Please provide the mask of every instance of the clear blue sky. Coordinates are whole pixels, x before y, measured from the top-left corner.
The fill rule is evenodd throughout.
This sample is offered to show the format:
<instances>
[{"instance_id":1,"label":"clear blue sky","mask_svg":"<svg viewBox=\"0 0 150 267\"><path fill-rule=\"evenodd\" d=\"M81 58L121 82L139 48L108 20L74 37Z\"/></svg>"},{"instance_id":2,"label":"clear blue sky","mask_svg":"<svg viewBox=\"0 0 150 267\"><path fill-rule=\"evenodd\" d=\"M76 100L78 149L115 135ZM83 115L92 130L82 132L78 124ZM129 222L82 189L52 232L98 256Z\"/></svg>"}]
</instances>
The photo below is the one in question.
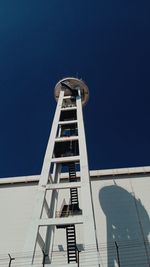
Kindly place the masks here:
<instances>
[{"instance_id":1,"label":"clear blue sky","mask_svg":"<svg viewBox=\"0 0 150 267\"><path fill-rule=\"evenodd\" d=\"M12 1L0 0L0 7L0 177L39 174L41 169L55 108L55 102L53 96L53 89L57 81L64 77L77 75L85 80L90 90L90 100L84 111L90 169L114 168L119 167L150 165L150 125L149 121L150 113L150 21L149 11L150 7L150 1L128 0L78 0L74 1L68 0L16 0Z\"/></svg>"}]
</instances>

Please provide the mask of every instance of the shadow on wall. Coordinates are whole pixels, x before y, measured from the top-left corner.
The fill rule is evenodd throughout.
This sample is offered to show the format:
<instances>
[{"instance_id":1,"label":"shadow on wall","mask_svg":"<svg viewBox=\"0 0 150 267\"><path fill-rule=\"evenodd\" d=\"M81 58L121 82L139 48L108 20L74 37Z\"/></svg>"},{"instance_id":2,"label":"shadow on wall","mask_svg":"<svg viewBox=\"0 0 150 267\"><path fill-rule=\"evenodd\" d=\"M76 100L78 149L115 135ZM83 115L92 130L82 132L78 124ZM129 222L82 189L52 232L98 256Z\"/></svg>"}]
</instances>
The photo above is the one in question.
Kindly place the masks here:
<instances>
[{"instance_id":1,"label":"shadow on wall","mask_svg":"<svg viewBox=\"0 0 150 267\"><path fill-rule=\"evenodd\" d=\"M148 235L150 232L150 222L148 214L144 207L139 199L137 199L131 194L127 191L121 187L116 185L112 185L104 187L100 190L99 195L100 204L105 215L106 215L107 227L107 255L108 256L104 255L103 261L107 260L107 267L114 267L118 266L125 267L150 267L150 248L148 240ZM116 244L118 247L118 257L117 254L117 249ZM118 264L120 260L120 265Z\"/></svg>"}]
</instances>

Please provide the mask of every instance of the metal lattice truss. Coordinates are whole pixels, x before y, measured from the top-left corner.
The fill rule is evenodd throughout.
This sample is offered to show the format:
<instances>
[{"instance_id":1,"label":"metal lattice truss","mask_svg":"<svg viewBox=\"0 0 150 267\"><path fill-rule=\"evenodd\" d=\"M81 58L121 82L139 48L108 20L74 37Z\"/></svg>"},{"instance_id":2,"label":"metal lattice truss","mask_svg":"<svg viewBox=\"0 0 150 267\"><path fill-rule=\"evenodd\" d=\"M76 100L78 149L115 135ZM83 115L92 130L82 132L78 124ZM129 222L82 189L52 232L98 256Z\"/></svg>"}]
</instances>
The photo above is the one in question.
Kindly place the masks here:
<instances>
[{"instance_id":1,"label":"metal lattice truss","mask_svg":"<svg viewBox=\"0 0 150 267\"><path fill-rule=\"evenodd\" d=\"M75 78L66 78L59 82L55 88L55 97L58 102L45 155L40 179L37 192L36 202L29 234L27 238L24 250L32 252L31 266L34 265L36 266L35 261L36 250L39 246L43 254L43 267L47 258L48 266L52 264L53 250L53 245L55 233L61 228L66 229L66 234L67 254L68 256L66 264L71 264L78 263L79 252L76 244L76 240L78 237L75 230L76 225L81 224L83 228L83 242L84 252L92 243L96 253L97 247L93 210L90 184L85 135L83 118L82 107L88 100L88 89L83 81ZM69 190L70 194L70 200L69 204L66 204L65 199L62 203L61 209L57 211L58 198L60 190ZM68 179L62 182L60 178L63 168L68 169ZM80 177L76 177L76 169L80 170ZM80 189L82 208L79 198L79 191ZM85 255L84 261L85 265L88 260ZM49 200L45 197L49 192ZM98 259L94 266L98 266ZM42 229L46 229L45 233Z\"/></svg>"}]
</instances>

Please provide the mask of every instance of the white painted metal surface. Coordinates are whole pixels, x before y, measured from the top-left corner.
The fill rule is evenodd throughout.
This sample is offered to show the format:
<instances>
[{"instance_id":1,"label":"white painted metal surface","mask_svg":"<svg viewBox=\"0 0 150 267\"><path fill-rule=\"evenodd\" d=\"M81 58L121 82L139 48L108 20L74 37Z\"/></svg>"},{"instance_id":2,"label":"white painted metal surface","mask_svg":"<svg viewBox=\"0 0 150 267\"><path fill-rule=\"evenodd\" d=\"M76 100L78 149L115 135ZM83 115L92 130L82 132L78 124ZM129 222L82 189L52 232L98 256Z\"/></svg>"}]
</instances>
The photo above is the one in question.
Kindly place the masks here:
<instances>
[{"instance_id":1,"label":"white painted metal surface","mask_svg":"<svg viewBox=\"0 0 150 267\"><path fill-rule=\"evenodd\" d=\"M36 253L39 245L41 252L48 255L48 261L52 264L53 254L53 248L55 241L56 226L60 226L66 229L68 263L77 262L77 252L76 241L72 241L80 238L76 233L70 235L70 240L68 242L67 232L70 227L77 227L78 224L83 224L82 249L85 253L83 255L83 263L88 265L88 258L87 253L89 245L93 243L94 249L93 253L97 254L98 250L96 236L94 218L94 214L91 196L91 188L90 184L86 145L82 110L82 106L88 101L88 89L84 82L78 79L68 78L58 82L55 88L55 96L58 101L50 136L44 160L38 188L36 196L36 204L34 209L29 232L24 248L24 252L28 251L32 251L31 264L36 265L37 261ZM80 167L80 196L78 196L78 191L77 187L67 186L62 188L59 184L61 171L61 167L66 163L69 169L69 165L72 161L74 165L78 162ZM70 193L70 201L66 194L65 201L69 202L63 206L67 209L74 209L74 211L69 211L70 216L68 218L64 218L64 212L60 219L56 212L57 207L59 207L58 194L58 189L54 188L54 183L58 184L59 191L69 189ZM69 126L69 132L74 126L74 134L69 137L60 134L63 126L62 120L67 121L71 120L71 124ZM57 153L56 145L66 150L65 155ZM76 142L76 150L78 144L78 152L73 152L73 142ZM95 266L99 265L98 260L98 256L95 259ZM49 196L47 199L47 189L49 189ZM78 202L74 202L78 204L72 204L75 198ZM71 148L65 146L65 141ZM52 173L51 169L52 163L54 165ZM66 210L65 216L69 216ZM72 127L72 117L74 122ZM70 245L71 241L75 245ZM70 154L70 148L71 150L73 154ZM76 129L78 133L78 137L76 133ZM75 173L73 175L74 178Z\"/></svg>"}]
</instances>

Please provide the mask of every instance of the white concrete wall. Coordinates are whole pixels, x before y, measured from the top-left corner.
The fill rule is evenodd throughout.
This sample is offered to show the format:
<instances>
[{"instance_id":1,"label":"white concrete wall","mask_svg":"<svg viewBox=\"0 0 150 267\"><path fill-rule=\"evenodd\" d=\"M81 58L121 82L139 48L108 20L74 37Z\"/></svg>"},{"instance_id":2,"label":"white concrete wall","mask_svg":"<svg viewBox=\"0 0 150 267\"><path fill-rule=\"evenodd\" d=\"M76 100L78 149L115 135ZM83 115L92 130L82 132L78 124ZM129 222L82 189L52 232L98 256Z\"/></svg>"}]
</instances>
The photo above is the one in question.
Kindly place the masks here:
<instances>
[{"instance_id":1,"label":"white concrete wall","mask_svg":"<svg viewBox=\"0 0 150 267\"><path fill-rule=\"evenodd\" d=\"M21 185L12 185L0 186L0 255L5 254L22 251L29 226L30 221L32 216L32 212L35 200L35 194L37 186L33 185L25 184Z\"/></svg>"},{"instance_id":2,"label":"white concrete wall","mask_svg":"<svg viewBox=\"0 0 150 267\"><path fill-rule=\"evenodd\" d=\"M148 174L140 173L134 175L134 173L125 175L123 172L123 176L118 173L113 176L110 173L104 176L96 177L96 172L91 180L94 211L96 222L96 230L98 242L101 267L117 267L117 256L115 244L115 240L117 242L119 249L119 254L121 263L121 267L150 267L150 249L149 245L150 237L150 221L149 217L150 213L150 177ZM8 260L3 262L1 259L6 257L8 253L13 255L21 252L28 232L32 217L33 208L35 204L35 196L37 188L36 182L32 183L31 182L20 185L14 184L0 185L0 266L7 266ZM66 240L65 229L56 229L54 241L54 254L53 263L60 264L63 259L66 263ZM79 225L76 227L77 239L77 244L81 246L83 239L83 226ZM61 190L59 194L59 201L57 210L59 210L64 196L69 201L69 196L68 191ZM91 266L95 256L92 253L93 244L89 244L89 266ZM97 174L102 174L100 170ZM11 266L21 266L20 264ZM82 260L82 251L81 253L81 262ZM27 256L31 252L27 252ZM81 201L81 196L78 197ZM82 208L82 202L80 206Z\"/></svg>"},{"instance_id":3,"label":"white concrete wall","mask_svg":"<svg viewBox=\"0 0 150 267\"><path fill-rule=\"evenodd\" d=\"M148 243L150 236L150 222L149 218L150 210L150 195L149 191L150 187L150 177L144 176L146 177L132 178L129 175L127 179L118 178L112 181L112 177L107 177L107 180L102 180L92 181L92 188L93 198L97 235L100 253L100 258L102 266L112 267L117 265L117 256L115 242L116 241L119 248L119 252L121 264L121 267L132 266L146 267L150 266L150 248Z\"/></svg>"}]
</instances>

